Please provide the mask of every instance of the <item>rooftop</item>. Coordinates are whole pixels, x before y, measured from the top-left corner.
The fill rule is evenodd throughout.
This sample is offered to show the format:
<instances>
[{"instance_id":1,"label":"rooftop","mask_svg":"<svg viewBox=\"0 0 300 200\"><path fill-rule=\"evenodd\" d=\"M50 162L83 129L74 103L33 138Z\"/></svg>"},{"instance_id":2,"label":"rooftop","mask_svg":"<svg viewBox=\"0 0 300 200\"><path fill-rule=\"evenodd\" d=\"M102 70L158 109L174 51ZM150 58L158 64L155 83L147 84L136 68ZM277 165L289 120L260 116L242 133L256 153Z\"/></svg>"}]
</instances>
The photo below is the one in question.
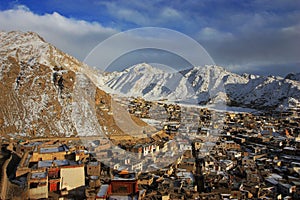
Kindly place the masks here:
<instances>
[{"instance_id":1,"label":"rooftop","mask_svg":"<svg viewBox=\"0 0 300 200\"><path fill-rule=\"evenodd\" d=\"M69 148L65 145L60 145L62 146L52 147L44 147L40 148L40 153L50 153L61 152L65 152L69 151Z\"/></svg>"},{"instance_id":2,"label":"rooftop","mask_svg":"<svg viewBox=\"0 0 300 200\"><path fill-rule=\"evenodd\" d=\"M108 191L109 185L107 184L105 184L101 186L97 194L97 197L104 197L107 193L107 189Z\"/></svg>"},{"instance_id":3,"label":"rooftop","mask_svg":"<svg viewBox=\"0 0 300 200\"><path fill-rule=\"evenodd\" d=\"M38 146L42 144L42 142L32 142L28 143L24 143L23 146L25 147L29 147Z\"/></svg>"},{"instance_id":4,"label":"rooftop","mask_svg":"<svg viewBox=\"0 0 300 200\"><path fill-rule=\"evenodd\" d=\"M88 165L93 166L98 166L100 164L96 161L94 162L89 162Z\"/></svg>"},{"instance_id":5,"label":"rooftop","mask_svg":"<svg viewBox=\"0 0 300 200\"><path fill-rule=\"evenodd\" d=\"M54 166L65 166L70 164L68 160L46 160L44 161L39 161L38 164L38 168L46 168Z\"/></svg>"},{"instance_id":6,"label":"rooftop","mask_svg":"<svg viewBox=\"0 0 300 200\"><path fill-rule=\"evenodd\" d=\"M47 177L47 172L36 172L31 174L31 179L42 179Z\"/></svg>"},{"instance_id":7,"label":"rooftop","mask_svg":"<svg viewBox=\"0 0 300 200\"><path fill-rule=\"evenodd\" d=\"M135 174L133 173L129 173L128 171L124 170L122 171L118 174L116 174L112 180L121 180L125 181L136 180Z\"/></svg>"}]
</instances>

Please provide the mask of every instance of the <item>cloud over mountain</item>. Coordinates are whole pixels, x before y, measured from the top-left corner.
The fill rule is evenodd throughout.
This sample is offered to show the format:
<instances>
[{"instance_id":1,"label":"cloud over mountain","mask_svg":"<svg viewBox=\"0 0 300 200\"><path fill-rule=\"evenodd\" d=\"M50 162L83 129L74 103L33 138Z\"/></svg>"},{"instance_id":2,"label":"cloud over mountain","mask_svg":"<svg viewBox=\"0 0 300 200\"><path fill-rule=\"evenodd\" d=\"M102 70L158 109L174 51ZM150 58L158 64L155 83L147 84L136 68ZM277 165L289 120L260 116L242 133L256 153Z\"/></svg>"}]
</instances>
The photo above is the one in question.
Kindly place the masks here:
<instances>
[{"instance_id":1,"label":"cloud over mountain","mask_svg":"<svg viewBox=\"0 0 300 200\"><path fill-rule=\"evenodd\" d=\"M38 15L29 10L26 6L19 6L14 9L6 10L0 12L0 19L1 29L7 31L17 30L24 31L33 31L38 33L49 42L53 44L59 48L81 60L85 59L84 58L92 48L105 39L118 31L114 30L116 29L104 27L96 22L91 22L64 17L64 16L56 12L49 14Z\"/></svg>"}]
</instances>

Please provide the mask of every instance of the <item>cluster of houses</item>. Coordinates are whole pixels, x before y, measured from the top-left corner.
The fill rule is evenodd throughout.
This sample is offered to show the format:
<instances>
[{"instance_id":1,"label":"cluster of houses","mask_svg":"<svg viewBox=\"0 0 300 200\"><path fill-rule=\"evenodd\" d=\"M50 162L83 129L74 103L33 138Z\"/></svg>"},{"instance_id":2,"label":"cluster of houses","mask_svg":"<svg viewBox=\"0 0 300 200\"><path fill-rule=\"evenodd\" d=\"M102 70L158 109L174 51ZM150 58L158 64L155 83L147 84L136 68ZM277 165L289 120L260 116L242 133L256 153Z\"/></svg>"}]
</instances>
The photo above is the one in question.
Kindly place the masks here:
<instances>
[{"instance_id":1,"label":"cluster of houses","mask_svg":"<svg viewBox=\"0 0 300 200\"><path fill-rule=\"evenodd\" d=\"M138 97L130 100L128 104L128 109L129 113L141 118L155 119L162 120L171 121L175 121L180 122L181 116L181 107L177 104L169 104L162 102L155 102L147 101L142 98ZM121 102L126 105L126 101L124 102L125 101ZM120 103L120 98L119 101Z\"/></svg>"},{"instance_id":2,"label":"cluster of houses","mask_svg":"<svg viewBox=\"0 0 300 200\"><path fill-rule=\"evenodd\" d=\"M149 118L150 116L150 109L152 105L152 102L144 100L145 99L141 98L137 97L139 98L133 98L130 102L128 106L128 110L130 114L134 114L135 116L145 118Z\"/></svg>"},{"instance_id":3,"label":"cluster of houses","mask_svg":"<svg viewBox=\"0 0 300 200\"><path fill-rule=\"evenodd\" d=\"M175 152L179 150L182 155L170 165L164 169L166 174L161 179L167 180L171 185L175 185L178 181L184 184L180 188L180 192L176 192L176 187L166 187L167 192L162 193L151 189L153 185L159 185L156 180L148 188L151 192L146 192L146 197L153 198L165 198L165 193L171 199L183 198L216 199L300 199L300 162L300 139L299 135L300 131L300 106L283 111L274 112L266 114L264 113L252 114L244 112L227 112L212 110L206 108L192 109L188 107L179 107L181 112L180 120L171 120L162 122L169 125L165 129L168 134L176 132L181 135L178 140L175 133L174 139L169 144L176 140L175 145L170 145L166 148L167 152ZM201 175L203 183L198 189L193 188L198 184L187 185L176 172L189 171L196 182L197 172L197 160L200 156L204 163ZM190 142L199 139L203 147L195 153ZM151 175L156 177L162 172L160 171ZM176 123L177 128L169 128ZM188 143L183 142L186 137L188 139ZM166 160L171 161L166 156ZM153 177L149 175L146 177Z\"/></svg>"},{"instance_id":4,"label":"cluster of houses","mask_svg":"<svg viewBox=\"0 0 300 200\"><path fill-rule=\"evenodd\" d=\"M26 199L115 199L218 199L300 199L300 109L269 115L219 111L203 108L186 107L173 104L147 102L141 99L133 99L129 105L129 111L139 117L152 119L159 123L161 130L142 142L132 141L122 141L118 144L113 144L108 138L92 137L86 137L84 141L79 138L48 138L19 141L13 140L6 144L6 148L10 151L13 157L8 165L10 169L7 170L9 181L23 189L22 197Z\"/></svg>"},{"instance_id":5,"label":"cluster of houses","mask_svg":"<svg viewBox=\"0 0 300 200\"><path fill-rule=\"evenodd\" d=\"M97 155L94 152L103 150L109 146L106 142L97 142L97 140L92 139L96 145L93 146L93 154L87 147L82 145L82 141L78 138L52 138L48 139L21 140L12 140L8 143L4 142L5 147L11 152L11 158L7 160L8 162L7 168L1 171L7 172L7 178L10 184L5 184L6 187L19 187L22 192L4 196L6 198L39 199L116 199L129 196L135 199L141 199L138 184L137 174L135 169L126 170L114 169L104 165L102 160L96 159ZM1 188L4 187L3 181L1 181ZM6 191L11 191L11 188L6 188Z\"/></svg>"}]
</instances>

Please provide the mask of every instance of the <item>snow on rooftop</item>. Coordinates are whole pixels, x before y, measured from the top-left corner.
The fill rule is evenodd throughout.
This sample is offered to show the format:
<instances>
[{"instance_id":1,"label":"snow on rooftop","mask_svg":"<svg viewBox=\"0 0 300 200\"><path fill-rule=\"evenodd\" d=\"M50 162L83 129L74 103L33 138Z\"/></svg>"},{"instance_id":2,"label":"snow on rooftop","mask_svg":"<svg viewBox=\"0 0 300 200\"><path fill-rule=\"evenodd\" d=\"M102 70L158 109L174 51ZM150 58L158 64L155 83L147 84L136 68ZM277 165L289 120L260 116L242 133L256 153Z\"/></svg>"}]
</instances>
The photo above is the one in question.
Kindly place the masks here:
<instances>
[{"instance_id":1,"label":"snow on rooftop","mask_svg":"<svg viewBox=\"0 0 300 200\"><path fill-rule=\"evenodd\" d=\"M42 144L42 142L32 142L30 143L24 144L23 146L27 147L38 146Z\"/></svg>"},{"instance_id":2,"label":"snow on rooftop","mask_svg":"<svg viewBox=\"0 0 300 200\"><path fill-rule=\"evenodd\" d=\"M88 165L94 166L98 166L100 164L97 162L89 162Z\"/></svg>"},{"instance_id":3,"label":"snow on rooftop","mask_svg":"<svg viewBox=\"0 0 300 200\"><path fill-rule=\"evenodd\" d=\"M191 172L187 172L181 171L182 172L178 172L176 175L179 177L182 177L186 179L189 179L194 180L193 175Z\"/></svg>"},{"instance_id":4,"label":"snow on rooftop","mask_svg":"<svg viewBox=\"0 0 300 200\"><path fill-rule=\"evenodd\" d=\"M109 185L107 184L105 184L101 186L97 194L97 197L104 197L106 194L109 187Z\"/></svg>"},{"instance_id":5,"label":"snow on rooftop","mask_svg":"<svg viewBox=\"0 0 300 200\"><path fill-rule=\"evenodd\" d=\"M36 172L31 174L31 179L40 179L48 177L47 176L47 172Z\"/></svg>"},{"instance_id":6,"label":"snow on rooftop","mask_svg":"<svg viewBox=\"0 0 300 200\"><path fill-rule=\"evenodd\" d=\"M65 151L66 152L70 149L65 145L61 145L63 146L53 147L44 147L40 148L40 153L51 153L57 152L61 152Z\"/></svg>"},{"instance_id":7,"label":"snow on rooftop","mask_svg":"<svg viewBox=\"0 0 300 200\"><path fill-rule=\"evenodd\" d=\"M282 179L282 176L281 176L277 174L273 174L275 173L271 174L268 178L272 178L277 180Z\"/></svg>"},{"instance_id":8,"label":"snow on rooftop","mask_svg":"<svg viewBox=\"0 0 300 200\"><path fill-rule=\"evenodd\" d=\"M44 161L39 161L38 164L38 168L46 168L50 167L54 165L55 166L65 166L70 164L68 160L46 160Z\"/></svg>"},{"instance_id":9,"label":"snow on rooftop","mask_svg":"<svg viewBox=\"0 0 300 200\"><path fill-rule=\"evenodd\" d=\"M285 147L282 149L287 150L295 151L296 149L292 147Z\"/></svg>"},{"instance_id":10,"label":"snow on rooftop","mask_svg":"<svg viewBox=\"0 0 300 200\"><path fill-rule=\"evenodd\" d=\"M120 196L112 195L114 196L110 196L109 199L110 200L138 200L138 196L137 195L133 197L129 196Z\"/></svg>"},{"instance_id":11,"label":"snow on rooftop","mask_svg":"<svg viewBox=\"0 0 300 200\"><path fill-rule=\"evenodd\" d=\"M57 147L43 147L45 148L40 148L40 153L50 153L59 152L59 148Z\"/></svg>"}]
</instances>

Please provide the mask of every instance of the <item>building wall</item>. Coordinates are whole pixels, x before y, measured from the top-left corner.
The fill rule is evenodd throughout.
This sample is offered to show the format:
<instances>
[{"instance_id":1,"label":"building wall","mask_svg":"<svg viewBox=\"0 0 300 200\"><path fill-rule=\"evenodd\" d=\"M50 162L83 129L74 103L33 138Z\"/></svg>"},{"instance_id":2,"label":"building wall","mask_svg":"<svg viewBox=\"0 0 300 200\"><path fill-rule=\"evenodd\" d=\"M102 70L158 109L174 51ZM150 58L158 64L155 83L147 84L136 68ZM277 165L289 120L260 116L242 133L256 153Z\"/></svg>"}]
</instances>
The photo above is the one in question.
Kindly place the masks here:
<instances>
[{"instance_id":1,"label":"building wall","mask_svg":"<svg viewBox=\"0 0 300 200\"><path fill-rule=\"evenodd\" d=\"M86 162L89 157L89 154L88 154L83 151L79 152L77 152L75 156L75 161L80 161L78 160L85 162Z\"/></svg>"},{"instance_id":2,"label":"building wall","mask_svg":"<svg viewBox=\"0 0 300 200\"><path fill-rule=\"evenodd\" d=\"M170 199L170 195L162 195L162 200L169 200Z\"/></svg>"},{"instance_id":3,"label":"building wall","mask_svg":"<svg viewBox=\"0 0 300 200\"><path fill-rule=\"evenodd\" d=\"M254 160L247 157L245 157L242 159L242 163L243 167L245 165L251 166L249 165L254 165L255 164Z\"/></svg>"},{"instance_id":4,"label":"building wall","mask_svg":"<svg viewBox=\"0 0 300 200\"><path fill-rule=\"evenodd\" d=\"M32 199L48 198L48 184L45 184L45 186L34 188L29 189L29 198Z\"/></svg>"},{"instance_id":5,"label":"building wall","mask_svg":"<svg viewBox=\"0 0 300 200\"><path fill-rule=\"evenodd\" d=\"M112 189L112 193L113 195L118 194L132 194L137 192L138 191L137 188L137 181L112 181L111 185Z\"/></svg>"},{"instance_id":6,"label":"building wall","mask_svg":"<svg viewBox=\"0 0 300 200\"><path fill-rule=\"evenodd\" d=\"M46 178L47 179L35 180L29 180L28 186L28 190L29 198L32 199L48 198L48 179ZM36 186L33 186L34 185Z\"/></svg>"},{"instance_id":7,"label":"building wall","mask_svg":"<svg viewBox=\"0 0 300 200\"><path fill-rule=\"evenodd\" d=\"M142 171L143 167L142 161L141 163L138 163L131 166L131 170L134 171Z\"/></svg>"},{"instance_id":8,"label":"building wall","mask_svg":"<svg viewBox=\"0 0 300 200\"><path fill-rule=\"evenodd\" d=\"M60 175L59 174L60 172L60 168L56 167L52 167L48 169L48 175L49 179L55 179L59 177Z\"/></svg>"},{"instance_id":9,"label":"building wall","mask_svg":"<svg viewBox=\"0 0 300 200\"><path fill-rule=\"evenodd\" d=\"M225 142L224 146L226 150L227 149L240 149L240 145L235 143L229 142Z\"/></svg>"},{"instance_id":10,"label":"building wall","mask_svg":"<svg viewBox=\"0 0 300 200\"><path fill-rule=\"evenodd\" d=\"M66 152L62 152L46 153L42 153L34 152L31 158L30 162L37 162L41 160L55 160L53 159L60 160L64 160L65 158Z\"/></svg>"},{"instance_id":11,"label":"building wall","mask_svg":"<svg viewBox=\"0 0 300 200\"><path fill-rule=\"evenodd\" d=\"M60 179L50 179L48 185L49 185L49 189L50 193L52 191L58 191L60 187Z\"/></svg>"},{"instance_id":12,"label":"building wall","mask_svg":"<svg viewBox=\"0 0 300 200\"><path fill-rule=\"evenodd\" d=\"M153 182L153 177L152 177L148 179L144 179L138 180L138 184L141 185L151 185Z\"/></svg>"},{"instance_id":13,"label":"building wall","mask_svg":"<svg viewBox=\"0 0 300 200\"><path fill-rule=\"evenodd\" d=\"M91 176L100 176L101 166L99 162L97 165L87 165L87 174Z\"/></svg>"},{"instance_id":14,"label":"building wall","mask_svg":"<svg viewBox=\"0 0 300 200\"><path fill-rule=\"evenodd\" d=\"M90 178L89 183L90 188L100 187L101 186L101 182L100 179L93 180L91 179Z\"/></svg>"},{"instance_id":15,"label":"building wall","mask_svg":"<svg viewBox=\"0 0 300 200\"><path fill-rule=\"evenodd\" d=\"M84 168L83 164L78 166L62 167L60 172L61 178L60 190L61 189L66 188L67 190L71 190L85 185L85 179Z\"/></svg>"},{"instance_id":16,"label":"building wall","mask_svg":"<svg viewBox=\"0 0 300 200\"><path fill-rule=\"evenodd\" d=\"M178 168L185 169L186 169L187 172L195 171L196 167L196 164L193 162L183 162L179 164L178 167Z\"/></svg>"},{"instance_id":17,"label":"building wall","mask_svg":"<svg viewBox=\"0 0 300 200\"><path fill-rule=\"evenodd\" d=\"M105 150L110 148L111 146L110 142L105 143L98 145L100 146L95 147L95 151L100 151Z\"/></svg>"}]
</instances>

